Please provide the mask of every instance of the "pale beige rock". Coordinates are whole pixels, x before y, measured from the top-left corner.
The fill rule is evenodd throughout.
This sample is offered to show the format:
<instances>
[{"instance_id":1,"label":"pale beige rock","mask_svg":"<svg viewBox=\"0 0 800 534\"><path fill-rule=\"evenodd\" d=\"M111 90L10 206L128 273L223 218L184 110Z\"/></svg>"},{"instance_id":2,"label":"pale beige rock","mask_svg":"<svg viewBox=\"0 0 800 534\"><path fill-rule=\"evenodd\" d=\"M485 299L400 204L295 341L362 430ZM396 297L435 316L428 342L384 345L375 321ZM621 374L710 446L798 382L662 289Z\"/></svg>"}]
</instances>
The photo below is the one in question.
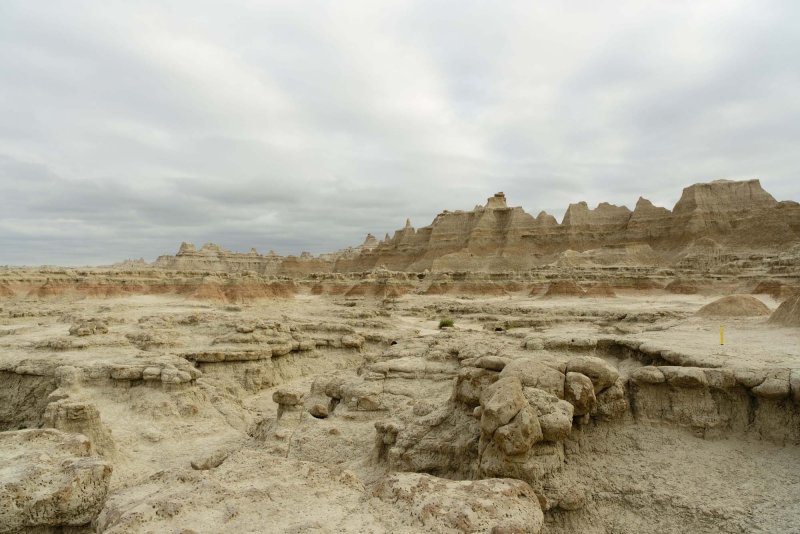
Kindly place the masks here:
<instances>
[{"instance_id":1,"label":"pale beige rock","mask_svg":"<svg viewBox=\"0 0 800 534\"><path fill-rule=\"evenodd\" d=\"M562 441L568 437L571 432L574 406L568 402L560 399L545 391L535 388L525 387L524 394L528 402L537 409L539 421L544 440L552 442Z\"/></svg>"},{"instance_id":2,"label":"pale beige rock","mask_svg":"<svg viewBox=\"0 0 800 534\"><path fill-rule=\"evenodd\" d=\"M488 479L477 481L455 481L440 479L425 474L407 473L394 473L377 482L372 494L381 499L403 507L417 521L431 531L445 533L463 533L500 531L536 534L540 532L543 525L543 515L534 491L525 482L508 479Z\"/></svg>"},{"instance_id":3,"label":"pale beige rock","mask_svg":"<svg viewBox=\"0 0 800 534\"><path fill-rule=\"evenodd\" d=\"M329 410L327 404L315 403L309 409L309 413L313 416L317 418L326 418L329 414Z\"/></svg>"},{"instance_id":4,"label":"pale beige rock","mask_svg":"<svg viewBox=\"0 0 800 534\"><path fill-rule=\"evenodd\" d=\"M298 388L293 388L285 387L277 390L273 393L272 398L274 402L281 405L294 406L302 404L306 392Z\"/></svg>"},{"instance_id":5,"label":"pale beige rock","mask_svg":"<svg viewBox=\"0 0 800 534\"><path fill-rule=\"evenodd\" d=\"M52 429L0 432L0 513L0 532L6 533L21 532L38 528L78 526L90 523L98 513L103 505L107 495L112 468L110 463L92 455L89 440L80 434L71 434Z\"/></svg>"},{"instance_id":6,"label":"pale beige rock","mask_svg":"<svg viewBox=\"0 0 800 534\"><path fill-rule=\"evenodd\" d=\"M206 470L218 467L226 460L230 453L228 450L221 449L213 452L196 460L191 460L191 468L197 470Z\"/></svg>"},{"instance_id":7,"label":"pale beige rock","mask_svg":"<svg viewBox=\"0 0 800 534\"><path fill-rule=\"evenodd\" d=\"M664 375L667 383L675 387L684 388L702 388L707 386L707 380L703 370L704 369L672 366L661 366L660 369Z\"/></svg>"},{"instance_id":8,"label":"pale beige rock","mask_svg":"<svg viewBox=\"0 0 800 534\"><path fill-rule=\"evenodd\" d=\"M532 358L519 358L509 362L500 373L500 378L511 377L517 377L522 384L527 387L533 387L547 391L555 395L560 398L564 398L564 374L543 363L541 363Z\"/></svg>"},{"instance_id":9,"label":"pale beige rock","mask_svg":"<svg viewBox=\"0 0 800 534\"><path fill-rule=\"evenodd\" d=\"M597 395L597 405L595 415L599 418L606 420L618 419L624 416L627 412L629 407L626 392L626 381L620 376L613 385Z\"/></svg>"},{"instance_id":10,"label":"pale beige rock","mask_svg":"<svg viewBox=\"0 0 800 534\"><path fill-rule=\"evenodd\" d=\"M666 380L664 374L659 367L651 366L646 366L634 370L631 374L630 378L634 383L649 384L657 384L664 383Z\"/></svg>"},{"instance_id":11,"label":"pale beige rock","mask_svg":"<svg viewBox=\"0 0 800 534\"><path fill-rule=\"evenodd\" d=\"M90 440L92 451L104 456L113 456L116 451L115 443L108 428L101 420L100 413L94 404L84 401L72 401L67 398L48 404L43 416L44 426L71 433L82 434Z\"/></svg>"},{"instance_id":12,"label":"pale beige rock","mask_svg":"<svg viewBox=\"0 0 800 534\"><path fill-rule=\"evenodd\" d=\"M530 229L515 209L496 206L447 216L437 228L450 236L409 228L403 234L403 249L386 242L335 260L305 256L286 261L253 252L239 255L210 247L184 260L223 270L186 273L133 265L125 271L0 268L0 281L7 280L15 295L0 304L0 431L70 422L72 430L91 434L93 417L71 417L58 407L71 402L95 406L115 443L112 501L92 530L100 532L262 532L436 532L410 515L405 504L370 496L375 481L392 472L427 473L462 482L504 476L530 484L546 511L549 534L585 531L742 532L791 532L798 520L793 477L800 434L796 372L800 358L794 329L747 317L726 321L726 346L718 345L719 322L695 314L719 295L751 290L757 281L781 279L779 297L758 296L773 309L797 285L799 249L762 247L746 229L778 220L759 211L775 209L790 226L795 206L762 207L742 213L717 204L709 217L704 208L691 208L678 221L702 228L699 235L672 234L672 214L641 201L639 238L652 244L613 242L629 235L621 208L574 209L567 228L544 214ZM595 407L583 415L569 402L534 387L521 386L525 402L507 423L483 433L481 396L515 360L530 360L545 367L531 382L543 387L542 375L569 386L568 362L578 357L595 356L620 373L613 383L598 393L582 379L583 392L595 394ZM574 279L584 288L607 282L617 293L616 299L538 298L551 280ZM315 271L319 266L346 271L394 254L389 262L426 264L416 273L368 267L361 272ZM68 326L94 316L110 325L107 335L65 336ZM677 278L693 282L698 293L686 295L665 292L664 285ZM238 268L268 266L306 274L243 274ZM275 404L273 394L297 389L298 404ZM736 224L745 245L739 247L719 223ZM443 332L437 328L440 317L454 317L456 328ZM287 296L266 296L266 286L285 285ZM210 461L217 451L231 451L222 465ZM496 254L497 239L509 235L509 245ZM345 336L360 336L364 344L347 346ZM493 525L489 531L516 531L512 525ZM402 298L383 299L402 285ZM663 375L659 365L683 368ZM772 227L761 233L792 235Z\"/></svg>"},{"instance_id":13,"label":"pale beige rock","mask_svg":"<svg viewBox=\"0 0 800 534\"><path fill-rule=\"evenodd\" d=\"M565 390L565 395L564 399L572 404L574 408L573 412L574 416L579 416L591 413L595 409L597 402L592 381L586 376L580 373L574 372L568 372L566 375Z\"/></svg>"},{"instance_id":14,"label":"pale beige rock","mask_svg":"<svg viewBox=\"0 0 800 534\"><path fill-rule=\"evenodd\" d=\"M759 397L777 400L789 397L790 393L790 383L788 379L776 377L768 377L760 384L751 389L752 393Z\"/></svg>"},{"instance_id":15,"label":"pale beige rock","mask_svg":"<svg viewBox=\"0 0 800 534\"><path fill-rule=\"evenodd\" d=\"M764 382L766 376L763 371L752 369L744 369L736 368L734 371L734 375L737 383L747 388L752 388Z\"/></svg>"},{"instance_id":16,"label":"pale beige rock","mask_svg":"<svg viewBox=\"0 0 800 534\"><path fill-rule=\"evenodd\" d=\"M567 372L574 372L583 374L590 378L594 387L595 393L599 393L614 384L619 376L618 370L601 358L590 356L579 356L568 361L566 368Z\"/></svg>"},{"instance_id":17,"label":"pale beige rock","mask_svg":"<svg viewBox=\"0 0 800 534\"><path fill-rule=\"evenodd\" d=\"M509 423L496 429L492 438L499 446L504 453L511 456L522 454L530 450L531 446L542 439L542 433L537 414L535 409L528 405L523 407Z\"/></svg>"},{"instance_id":18,"label":"pale beige rock","mask_svg":"<svg viewBox=\"0 0 800 534\"><path fill-rule=\"evenodd\" d=\"M526 404L526 399L523 394L521 382L516 376L502 377L496 382L485 388L481 395L480 403L483 408L481 418L481 432L489 437L500 427L509 423Z\"/></svg>"},{"instance_id":19,"label":"pale beige rock","mask_svg":"<svg viewBox=\"0 0 800 534\"><path fill-rule=\"evenodd\" d=\"M457 376L455 388L455 399L469 406L479 405L481 393L485 387L495 382L499 377L498 373L480 368L472 367L466 367L460 369Z\"/></svg>"}]
</instances>

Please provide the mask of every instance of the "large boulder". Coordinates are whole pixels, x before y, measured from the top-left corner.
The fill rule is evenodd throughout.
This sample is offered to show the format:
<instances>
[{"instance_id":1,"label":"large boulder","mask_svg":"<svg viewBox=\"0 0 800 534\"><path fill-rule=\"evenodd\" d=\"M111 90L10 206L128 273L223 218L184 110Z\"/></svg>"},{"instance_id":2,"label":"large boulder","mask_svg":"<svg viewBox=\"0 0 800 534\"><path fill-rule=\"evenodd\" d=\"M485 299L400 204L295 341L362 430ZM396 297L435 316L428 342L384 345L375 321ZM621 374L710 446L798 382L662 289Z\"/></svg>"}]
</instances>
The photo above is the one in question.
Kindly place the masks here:
<instances>
[{"instance_id":1,"label":"large boulder","mask_svg":"<svg viewBox=\"0 0 800 534\"><path fill-rule=\"evenodd\" d=\"M540 389L527 387L523 390L528 403L537 409L539 422L542 433L543 440L551 442L563 441L570 435L574 413L574 408L572 404Z\"/></svg>"},{"instance_id":2,"label":"large boulder","mask_svg":"<svg viewBox=\"0 0 800 534\"><path fill-rule=\"evenodd\" d=\"M482 434L490 436L500 427L509 423L527 403L519 379L515 377L506 377L499 380L485 389L481 395L481 430Z\"/></svg>"},{"instance_id":3,"label":"large boulder","mask_svg":"<svg viewBox=\"0 0 800 534\"><path fill-rule=\"evenodd\" d=\"M591 356L578 356L568 361L566 371L584 374L592 381L594 388L596 394L613 385L619 376L618 370L608 362L600 358Z\"/></svg>"},{"instance_id":4,"label":"large boulder","mask_svg":"<svg viewBox=\"0 0 800 534\"><path fill-rule=\"evenodd\" d=\"M90 441L81 434L70 434L53 429L32 429L0 433L0 533L15 533L37 529L86 525L96 517L105 502L112 470L111 464L92 454Z\"/></svg>"},{"instance_id":5,"label":"large boulder","mask_svg":"<svg viewBox=\"0 0 800 534\"><path fill-rule=\"evenodd\" d=\"M586 375L574 372L568 372L566 376L565 395L565 400L571 403L574 407L574 415L579 416L591 413L595 408L597 401L592 382Z\"/></svg>"},{"instance_id":6,"label":"large boulder","mask_svg":"<svg viewBox=\"0 0 800 534\"><path fill-rule=\"evenodd\" d=\"M524 387L534 387L551 393L559 398L564 398L564 384L565 376L557 370L533 358L521 358L519 359L511 360L503 369L500 374L501 378L510 377L517 377Z\"/></svg>"},{"instance_id":7,"label":"large boulder","mask_svg":"<svg viewBox=\"0 0 800 534\"><path fill-rule=\"evenodd\" d=\"M493 438L504 454L511 456L518 455L526 452L530 449L532 445L541 440L543 436L537 414L536 409L526 404L509 423L498 428L494 433Z\"/></svg>"}]
</instances>

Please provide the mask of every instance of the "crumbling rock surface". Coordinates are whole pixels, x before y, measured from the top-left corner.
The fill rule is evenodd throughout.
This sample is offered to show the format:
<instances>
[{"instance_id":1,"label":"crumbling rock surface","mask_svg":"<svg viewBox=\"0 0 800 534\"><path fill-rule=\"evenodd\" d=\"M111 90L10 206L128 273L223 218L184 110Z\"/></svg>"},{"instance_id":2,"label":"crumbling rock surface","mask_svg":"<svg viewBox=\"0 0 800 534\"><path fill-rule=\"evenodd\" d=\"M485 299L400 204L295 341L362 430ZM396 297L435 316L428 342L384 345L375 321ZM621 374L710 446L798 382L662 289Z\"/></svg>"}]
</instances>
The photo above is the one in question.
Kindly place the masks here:
<instances>
[{"instance_id":1,"label":"crumbling rock surface","mask_svg":"<svg viewBox=\"0 0 800 534\"><path fill-rule=\"evenodd\" d=\"M378 481L371 493L382 500L390 502L402 509L415 521L410 524L420 523L428 530L444 533L507 533L534 534L539 533L543 524L543 515L538 501L531 487L520 480L506 479L485 479L477 481L453 481L440 479L429 475L413 473L394 473Z\"/></svg>"},{"instance_id":2,"label":"crumbling rock surface","mask_svg":"<svg viewBox=\"0 0 800 534\"><path fill-rule=\"evenodd\" d=\"M89 440L80 434L71 434L52 429L0 432L0 513L0 533L21 533L38 528L78 526L90 523L104 504L109 487L112 468L108 462L92 455Z\"/></svg>"}]
</instances>

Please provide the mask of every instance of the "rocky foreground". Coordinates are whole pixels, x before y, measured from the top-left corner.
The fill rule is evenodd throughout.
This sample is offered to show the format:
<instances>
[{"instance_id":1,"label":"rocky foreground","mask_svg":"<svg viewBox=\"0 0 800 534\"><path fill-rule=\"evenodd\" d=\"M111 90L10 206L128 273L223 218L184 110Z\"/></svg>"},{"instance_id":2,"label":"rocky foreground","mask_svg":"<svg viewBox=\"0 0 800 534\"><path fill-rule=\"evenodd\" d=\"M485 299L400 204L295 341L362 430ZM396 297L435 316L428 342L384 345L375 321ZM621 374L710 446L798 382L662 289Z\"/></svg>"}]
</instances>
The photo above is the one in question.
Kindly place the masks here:
<instances>
[{"instance_id":1,"label":"rocky foreground","mask_svg":"<svg viewBox=\"0 0 800 534\"><path fill-rule=\"evenodd\" d=\"M719 298L712 283L693 293L611 286L587 297L594 284L558 282L536 290L523 284L498 296L407 294L400 296L331 295L300 283L291 295L242 301L167 293L89 297L76 293L4 297L0 305L0 532L409 532L615 532L794 532L800 519L800 331L795 325L799 298L760 293ZM774 286L742 281L738 292L775 290ZM725 323L727 344L719 346L719 325ZM446 317L454 326L438 328Z\"/></svg>"},{"instance_id":2,"label":"rocky foreground","mask_svg":"<svg viewBox=\"0 0 800 534\"><path fill-rule=\"evenodd\" d=\"M533 218L498 194L471 212L443 212L425 229L404 228L381 242L370 236L362 246L318 257L230 253L214 245L183 245L177 255L101 268L0 268L0 534L289 532L418 533L791 533L800 528L800 204L776 201L755 182L717 182L689 186L672 212L640 198L635 210L603 204L592 210L584 202L570 206L562 223L543 213Z\"/></svg>"},{"instance_id":3,"label":"rocky foreground","mask_svg":"<svg viewBox=\"0 0 800 534\"><path fill-rule=\"evenodd\" d=\"M787 254L787 250L800 242L800 204L794 201L778 201L762 188L758 180L740 181L719 180L686 187L673 210L655 206L645 198L639 198L634 209L602 203L592 210L585 201L569 205L561 223L544 211L533 217L520 207L508 207L504 193L498 193L471 211L445 211L436 216L430 225L416 229L407 220L405 227L380 241L370 234L361 246L314 257L308 253L284 257L271 252L264 256L253 250L245 254L229 252L214 244L207 244L199 249L185 242L175 256L162 256L152 265L157 268L181 271L252 272L264 275L308 275L312 273L355 273L381 268L409 272L519 272L554 264L562 267L618 265L679 268L688 267L717 270L734 270L755 262L767 267L798 266L798 249Z\"/></svg>"}]
</instances>

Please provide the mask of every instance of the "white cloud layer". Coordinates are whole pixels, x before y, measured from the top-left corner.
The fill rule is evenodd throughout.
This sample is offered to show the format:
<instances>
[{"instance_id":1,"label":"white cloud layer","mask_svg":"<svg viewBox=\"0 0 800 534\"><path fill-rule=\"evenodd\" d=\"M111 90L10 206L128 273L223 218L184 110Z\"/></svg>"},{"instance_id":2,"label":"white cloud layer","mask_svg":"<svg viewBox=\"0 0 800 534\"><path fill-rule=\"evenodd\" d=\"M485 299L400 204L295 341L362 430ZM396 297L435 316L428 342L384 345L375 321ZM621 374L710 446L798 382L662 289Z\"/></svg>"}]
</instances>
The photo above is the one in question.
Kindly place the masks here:
<instances>
[{"instance_id":1,"label":"white cloud layer","mask_svg":"<svg viewBox=\"0 0 800 534\"><path fill-rule=\"evenodd\" d=\"M422 227L441 209L468 209L498 190L535 215L541 208L560 216L569 202L634 204L639 194L671 209L684 185L713 179L757 177L779 199L800 199L800 96L800 3L768 1L666 2L298 1L40 2L5 0L0 11L0 264L87 264L173 252L180 241L215 242L233 250L329 251L360 242L368 231L380 236L402 226L406 216Z\"/></svg>"}]
</instances>

